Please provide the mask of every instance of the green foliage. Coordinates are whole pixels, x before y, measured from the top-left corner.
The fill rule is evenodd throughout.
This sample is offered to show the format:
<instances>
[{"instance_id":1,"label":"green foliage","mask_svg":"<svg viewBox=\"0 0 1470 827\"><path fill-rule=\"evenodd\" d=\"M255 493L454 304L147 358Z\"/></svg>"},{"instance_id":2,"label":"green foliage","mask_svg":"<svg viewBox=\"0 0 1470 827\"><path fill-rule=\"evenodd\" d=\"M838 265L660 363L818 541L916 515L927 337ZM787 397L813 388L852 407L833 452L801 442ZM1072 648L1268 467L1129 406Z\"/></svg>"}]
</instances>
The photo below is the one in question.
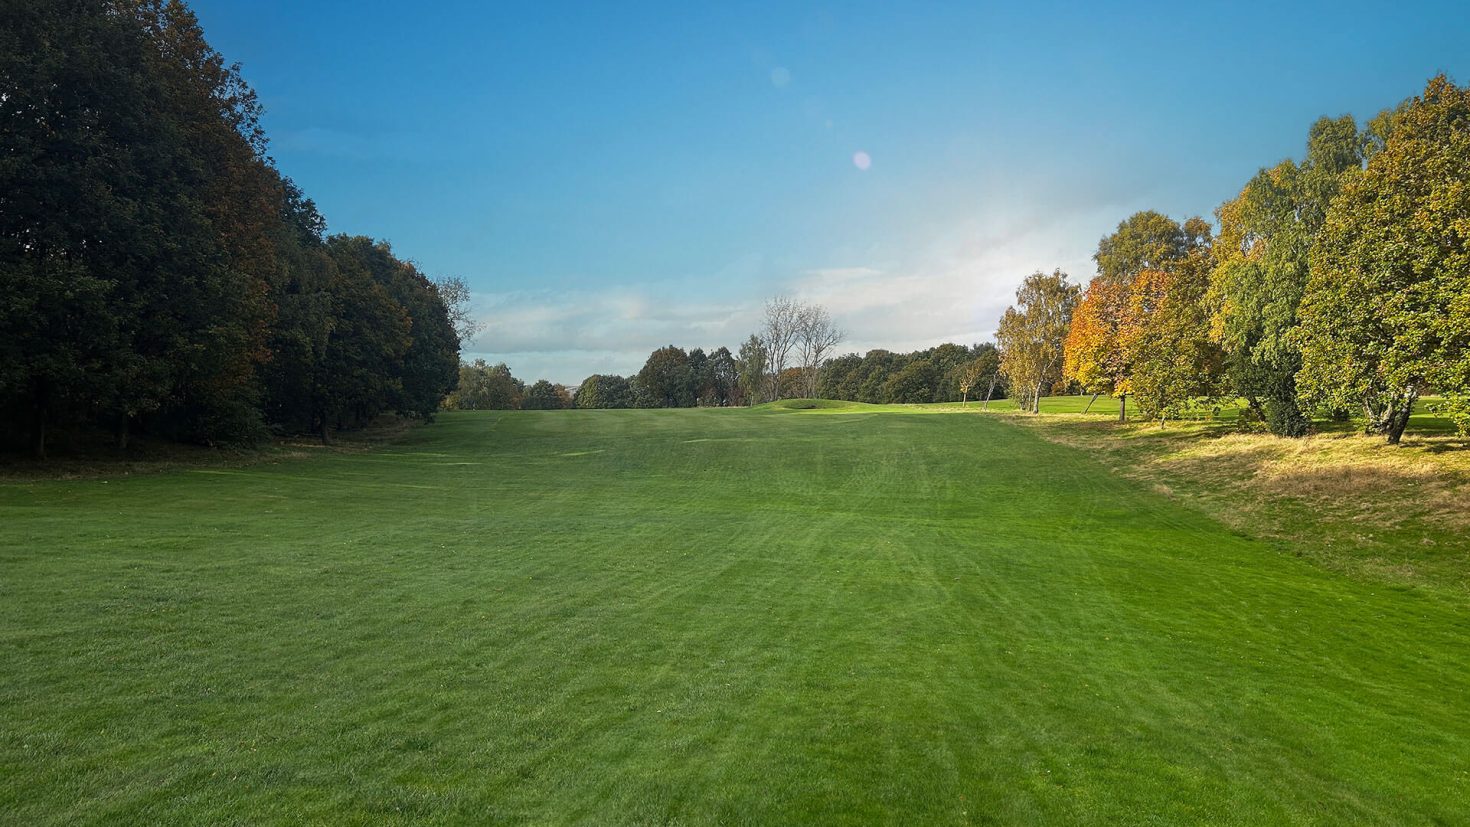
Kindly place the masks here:
<instances>
[{"instance_id":1,"label":"green foliage","mask_svg":"<svg viewBox=\"0 0 1470 827\"><path fill-rule=\"evenodd\" d=\"M696 404L706 407L721 407L741 404L744 397L740 381L738 364L735 357L728 348L722 346L705 357L700 348L690 352L690 360L696 394Z\"/></svg>"},{"instance_id":2,"label":"green foliage","mask_svg":"<svg viewBox=\"0 0 1470 827\"><path fill-rule=\"evenodd\" d=\"M755 404L766 401L765 378L769 363L769 353L758 336L753 334L740 346L736 363L739 387L743 398L749 404Z\"/></svg>"},{"instance_id":3,"label":"green foliage","mask_svg":"<svg viewBox=\"0 0 1470 827\"><path fill-rule=\"evenodd\" d=\"M636 377L635 388L635 399L638 407L692 407L696 400L695 374L691 366L689 355L682 349L671 344L652 352ZM704 353L700 352L702 362Z\"/></svg>"},{"instance_id":4,"label":"green foliage","mask_svg":"<svg viewBox=\"0 0 1470 827\"><path fill-rule=\"evenodd\" d=\"M130 430L204 443L252 441L268 423L281 432L329 427L335 421L360 421L380 410L430 417L456 378L458 344L443 298L423 277L381 245L361 238L348 266L341 241L323 249L325 222L295 185L278 174L267 154L255 93L208 42L186 4L161 0L83 0L69 3L10 3L0 6L0 271L6 291L0 306L0 418L5 436L25 436L42 455L50 425L115 430L123 446Z\"/></svg>"},{"instance_id":5,"label":"green foliage","mask_svg":"<svg viewBox=\"0 0 1470 827\"><path fill-rule=\"evenodd\" d=\"M373 281L409 321L407 347L381 366L382 373L390 378L395 391L383 404L373 403L378 407L408 416L431 418L443 399L456 385L459 365L457 336L446 305L435 286L412 265L395 257L388 243L361 236L335 236L328 240L328 247L338 259L340 269L344 258L349 256L369 272Z\"/></svg>"},{"instance_id":6,"label":"green foliage","mask_svg":"<svg viewBox=\"0 0 1470 827\"><path fill-rule=\"evenodd\" d=\"M526 390L521 407L527 410L553 410L564 409L573 407L572 399L565 388L543 379L535 382Z\"/></svg>"},{"instance_id":7,"label":"green foliage","mask_svg":"<svg viewBox=\"0 0 1470 827\"><path fill-rule=\"evenodd\" d=\"M444 407L453 410L511 410L521 408L526 390L524 384L515 378L504 362L489 366L484 359L478 359L469 364L460 364L457 388L444 400Z\"/></svg>"},{"instance_id":8,"label":"green foliage","mask_svg":"<svg viewBox=\"0 0 1470 827\"><path fill-rule=\"evenodd\" d=\"M998 374L998 355L995 346L989 343L968 347L946 342L938 347L899 355L885 350L872 350L865 355L847 354L828 360L822 367L816 393L822 398L863 402L872 404L950 402L964 398L963 386L967 370L979 372L969 380L979 386L979 390L971 389L971 398L982 396L989 387L990 380ZM992 395L997 399L1005 397L1004 386L997 384Z\"/></svg>"},{"instance_id":9,"label":"green foliage","mask_svg":"<svg viewBox=\"0 0 1470 827\"><path fill-rule=\"evenodd\" d=\"M1139 211L1121 222L1113 233L1100 240L1094 259L1097 265L1097 277L1117 284L1129 284L1145 270L1166 270L1172 262L1178 261L1199 243L1199 226L1192 227L1193 233L1169 217L1155 211Z\"/></svg>"},{"instance_id":10,"label":"green foliage","mask_svg":"<svg viewBox=\"0 0 1470 827\"><path fill-rule=\"evenodd\" d=\"M605 409L630 408L634 406L633 389L628 379L617 375L595 375L584 380L575 393L574 403L577 408L590 409Z\"/></svg>"},{"instance_id":11,"label":"green foliage","mask_svg":"<svg viewBox=\"0 0 1470 827\"><path fill-rule=\"evenodd\" d=\"M1318 119L1309 132L1306 157L1300 166L1289 159L1270 169L1262 169L1233 200L1219 207L1220 236L1213 249L1215 261L1208 303L1213 308L1212 337L1223 346L1235 392L1251 401L1273 433L1285 436L1305 435L1309 419L1299 406L1295 377L1301 366L1301 355L1295 334L1300 303L1308 278L1308 253L1321 231L1328 208L1343 180L1361 167L1365 139L1350 116Z\"/></svg>"},{"instance_id":12,"label":"green foliage","mask_svg":"<svg viewBox=\"0 0 1470 827\"><path fill-rule=\"evenodd\" d=\"M1349 176L1326 213L1325 224L1310 257L1310 274L1300 310L1301 324L1295 336L1303 361L1297 384L1307 404L1340 407L1363 406L1370 429L1397 443L1418 396L1433 387L1454 401L1470 395L1470 92L1441 76L1431 80L1423 93L1392 114L1381 130L1388 135L1362 172Z\"/></svg>"},{"instance_id":13,"label":"green foliage","mask_svg":"<svg viewBox=\"0 0 1470 827\"><path fill-rule=\"evenodd\" d=\"M920 358L910 361L901 369L889 377L883 384L882 395L885 401L896 403L926 403L935 401L936 390L943 376L937 366L930 359Z\"/></svg>"},{"instance_id":14,"label":"green foliage","mask_svg":"<svg viewBox=\"0 0 1470 827\"><path fill-rule=\"evenodd\" d=\"M1123 343L1127 363L1132 367L1127 386L1145 419L1176 419L1213 408L1224 396L1223 356L1218 346L1208 338L1207 316L1202 299L1208 285L1208 248L1200 247L1172 266L1171 272L1148 270L1135 279L1130 291L1130 320Z\"/></svg>"}]
</instances>

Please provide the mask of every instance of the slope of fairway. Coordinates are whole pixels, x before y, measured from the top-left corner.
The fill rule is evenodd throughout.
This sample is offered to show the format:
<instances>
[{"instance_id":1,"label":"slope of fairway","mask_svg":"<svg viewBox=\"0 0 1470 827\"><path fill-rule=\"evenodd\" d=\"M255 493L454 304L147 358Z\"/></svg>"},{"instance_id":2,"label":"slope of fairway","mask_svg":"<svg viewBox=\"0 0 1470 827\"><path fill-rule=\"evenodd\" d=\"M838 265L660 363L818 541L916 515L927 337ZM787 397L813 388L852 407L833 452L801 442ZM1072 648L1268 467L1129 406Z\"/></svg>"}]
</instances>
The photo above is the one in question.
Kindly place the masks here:
<instances>
[{"instance_id":1,"label":"slope of fairway","mask_svg":"<svg viewBox=\"0 0 1470 827\"><path fill-rule=\"evenodd\" d=\"M1463 603L1340 577L1251 541L1000 418L936 414L689 410L453 413L382 450L240 468L0 487L0 810L12 824L517 821L608 823L1470 823L1470 631Z\"/></svg>"},{"instance_id":2,"label":"slope of fairway","mask_svg":"<svg viewBox=\"0 0 1470 827\"><path fill-rule=\"evenodd\" d=\"M808 398L793 398L779 400L755 406L753 410L760 411L800 411L823 412L849 412L874 411L893 406L881 406L864 403L839 400Z\"/></svg>"}]
</instances>

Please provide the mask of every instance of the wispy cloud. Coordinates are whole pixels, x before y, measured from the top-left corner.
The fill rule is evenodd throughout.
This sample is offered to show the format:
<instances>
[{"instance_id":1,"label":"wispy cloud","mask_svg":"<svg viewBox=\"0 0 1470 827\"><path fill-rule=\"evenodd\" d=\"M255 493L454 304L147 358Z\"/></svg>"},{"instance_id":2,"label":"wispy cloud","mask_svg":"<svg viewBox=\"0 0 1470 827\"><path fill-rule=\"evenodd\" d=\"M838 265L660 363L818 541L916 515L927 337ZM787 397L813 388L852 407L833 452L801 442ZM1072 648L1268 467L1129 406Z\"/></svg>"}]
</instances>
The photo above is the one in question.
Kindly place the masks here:
<instances>
[{"instance_id":1,"label":"wispy cloud","mask_svg":"<svg viewBox=\"0 0 1470 827\"><path fill-rule=\"evenodd\" d=\"M720 299L708 298L708 290L677 282L642 283L597 290L531 290L478 295L476 299L486 329L468 349L470 355L509 363L518 376L574 383L594 372L635 373L652 349L667 344L710 349L723 345L734 349L759 325L762 301L776 291L825 305L849 336L840 349L861 352L878 347L902 352L950 341L968 344L989 339L1018 282L1030 272L1061 267L1083 282L1091 275L1090 252L1099 227L1114 219L1118 208L1107 206L1043 220L1021 214L1002 220L968 220L946 228L913 260L845 263L796 271L774 283L753 279L729 289Z\"/></svg>"},{"instance_id":2,"label":"wispy cloud","mask_svg":"<svg viewBox=\"0 0 1470 827\"><path fill-rule=\"evenodd\" d=\"M574 383L594 372L630 373L636 371L653 348L672 343L685 347L735 347L754 327L760 298L729 303L697 299L680 300L685 291L681 284L648 283L603 290L544 290L475 295L474 299L484 330L466 349L469 356L508 362L519 376Z\"/></svg>"}]
</instances>

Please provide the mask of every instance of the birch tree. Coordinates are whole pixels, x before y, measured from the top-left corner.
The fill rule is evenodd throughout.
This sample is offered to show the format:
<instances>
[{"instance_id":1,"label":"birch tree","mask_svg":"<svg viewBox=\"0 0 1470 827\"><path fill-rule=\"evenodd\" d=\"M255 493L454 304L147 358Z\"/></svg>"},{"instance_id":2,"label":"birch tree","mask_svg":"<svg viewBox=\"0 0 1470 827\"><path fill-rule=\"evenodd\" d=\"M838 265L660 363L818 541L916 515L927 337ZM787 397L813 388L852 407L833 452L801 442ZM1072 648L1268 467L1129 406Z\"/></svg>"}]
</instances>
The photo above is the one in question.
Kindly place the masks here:
<instances>
[{"instance_id":1,"label":"birch tree","mask_svg":"<svg viewBox=\"0 0 1470 827\"><path fill-rule=\"evenodd\" d=\"M833 324L829 313L821 305L802 305L797 310L797 346L802 363L803 396L815 397L819 371L823 361L845 337L845 333Z\"/></svg>"},{"instance_id":2,"label":"birch tree","mask_svg":"<svg viewBox=\"0 0 1470 827\"><path fill-rule=\"evenodd\" d=\"M766 356L766 367L769 372L767 396L772 400L781 398L780 375L786 367L799 338L801 305L790 297L777 296L767 300L764 306L764 323L760 336L762 348Z\"/></svg>"},{"instance_id":3,"label":"birch tree","mask_svg":"<svg viewBox=\"0 0 1470 827\"><path fill-rule=\"evenodd\" d=\"M1047 385L1059 378L1064 352L1064 346L1080 291L1079 286L1069 281L1067 275L1058 269L1049 275L1039 271L1027 277L1016 291L1016 304L1007 309L995 334L1001 353L1001 372L1006 375L1020 409L1039 414L1039 401Z\"/></svg>"}]
</instances>

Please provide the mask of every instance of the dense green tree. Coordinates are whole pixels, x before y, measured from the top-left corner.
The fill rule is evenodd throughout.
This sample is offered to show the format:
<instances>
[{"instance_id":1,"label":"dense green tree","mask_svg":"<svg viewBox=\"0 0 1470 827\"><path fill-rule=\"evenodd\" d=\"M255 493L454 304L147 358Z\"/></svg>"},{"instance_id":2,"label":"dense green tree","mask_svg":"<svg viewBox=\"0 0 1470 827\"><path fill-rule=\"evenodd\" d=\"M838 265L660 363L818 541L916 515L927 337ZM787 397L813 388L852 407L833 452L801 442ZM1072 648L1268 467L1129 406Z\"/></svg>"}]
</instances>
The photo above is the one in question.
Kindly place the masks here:
<instances>
[{"instance_id":1,"label":"dense green tree","mask_svg":"<svg viewBox=\"0 0 1470 827\"><path fill-rule=\"evenodd\" d=\"M8 3L0 13L0 194L0 262L9 296L0 311L0 341L20 358L8 359L3 390L6 410L30 412L28 427L38 453L44 451L45 423L53 417L118 425L122 434L140 416L151 416L155 427L193 438L248 436L259 426L254 409L254 368L264 359L265 279L273 266L263 228L271 222L272 177L262 164L253 94L204 42L191 13L179 3Z\"/></svg>"},{"instance_id":2,"label":"dense green tree","mask_svg":"<svg viewBox=\"0 0 1470 827\"><path fill-rule=\"evenodd\" d=\"M456 385L458 369L458 337L446 306L435 285L412 265L397 258L388 243L361 236L337 235L328 240L329 247L339 256L351 256L361 263L384 290L406 313L410 322L410 345L393 364L397 390L391 401L392 410L404 415L430 419L442 400Z\"/></svg>"},{"instance_id":3,"label":"dense green tree","mask_svg":"<svg viewBox=\"0 0 1470 827\"><path fill-rule=\"evenodd\" d=\"M1342 407L1362 405L1370 430L1398 444L1418 396L1431 387L1449 396L1463 426L1470 392L1470 92L1439 76L1389 118L1381 149L1373 154L1364 171L1350 175L1329 207L1321 234L1310 255L1310 272L1301 305L1295 340L1303 356L1297 384L1306 403Z\"/></svg>"},{"instance_id":4,"label":"dense green tree","mask_svg":"<svg viewBox=\"0 0 1470 827\"><path fill-rule=\"evenodd\" d=\"M331 327L323 354L315 417L323 442L329 442L332 429L359 426L392 409L402 394L400 365L411 344L411 317L375 278L369 264L359 256L361 249L354 244L328 244L334 265L328 291L331 302Z\"/></svg>"},{"instance_id":5,"label":"dense green tree","mask_svg":"<svg viewBox=\"0 0 1470 827\"><path fill-rule=\"evenodd\" d=\"M943 377L941 370L930 358L917 358L907 362L902 369L891 375L883 384L882 397L885 402L896 403L926 403L934 401Z\"/></svg>"},{"instance_id":6,"label":"dense green tree","mask_svg":"<svg viewBox=\"0 0 1470 827\"><path fill-rule=\"evenodd\" d=\"M535 382L526 390L521 407L527 410L558 410L572 407L572 399L564 387L543 379Z\"/></svg>"},{"instance_id":7,"label":"dense green tree","mask_svg":"<svg viewBox=\"0 0 1470 827\"><path fill-rule=\"evenodd\" d=\"M595 409L630 408L634 406L633 391L628 379L617 375L595 375L584 380L575 393L574 400L576 408Z\"/></svg>"},{"instance_id":8,"label":"dense green tree","mask_svg":"<svg viewBox=\"0 0 1470 827\"><path fill-rule=\"evenodd\" d=\"M695 403L695 379L689 356L684 350L673 345L669 345L652 352L637 376L637 385L648 397L639 406L664 407L692 407Z\"/></svg>"},{"instance_id":9,"label":"dense green tree","mask_svg":"<svg viewBox=\"0 0 1470 827\"><path fill-rule=\"evenodd\" d=\"M663 398L657 396L635 375L629 379L629 384L632 401L632 407L640 409L651 409L665 407Z\"/></svg>"},{"instance_id":10,"label":"dense green tree","mask_svg":"<svg viewBox=\"0 0 1470 827\"><path fill-rule=\"evenodd\" d=\"M1299 405L1295 377L1301 366L1301 352L1294 333L1298 323L1298 310L1308 277L1308 254L1322 229L1328 207L1345 179L1362 167L1365 139L1350 116L1318 119L1309 132L1305 159L1300 165L1288 159L1257 173L1237 197L1218 208L1220 236L1213 248L1215 260L1210 293L1213 338L1222 345L1236 393L1245 398L1273 433L1299 437L1307 432L1309 418Z\"/></svg>"},{"instance_id":11,"label":"dense green tree","mask_svg":"<svg viewBox=\"0 0 1470 827\"><path fill-rule=\"evenodd\" d=\"M862 365L854 379L856 383L856 401L875 404L891 401L885 396L888 379L899 371L913 358L917 358L917 354L898 354L882 349L875 349L864 355Z\"/></svg>"},{"instance_id":12,"label":"dense green tree","mask_svg":"<svg viewBox=\"0 0 1470 827\"><path fill-rule=\"evenodd\" d=\"M696 405L700 404L712 380L709 374L708 356L702 348L696 347L688 351L688 367L692 396Z\"/></svg>"},{"instance_id":13,"label":"dense green tree","mask_svg":"<svg viewBox=\"0 0 1470 827\"><path fill-rule=\"evenodd\" d=\"M932 348L907 354L897 354L884 350L869 351L866 355L845 354L828 360L822 368L817 395L826 398L876 403L961 401L966 395L967 373L979 370L984 381L983 390L997 390L996 399L1004 395L1003 386L990 387L990 379L998 374L998 358L995 345L988 343L967 348L959 344L947 343Z\"/></svg>"},{"instance_id":14,"label":"dense green tree","mask_svg":"<svg viewBox=\"0 0 1470 827\"><path fill-rule=\"evenodd\" d=\"M460 365L457 388L445 398L444 407L459 410L512 410L521 408L526 391L524 384L515 378L505 362L490 365L483 359L476 359L473 363Z\"/></svg>"},{"instance_id":15,"label":"dense green tree","mask_svg":"<svg viewBox=\"0 0 1470 827\"><path fill-rule=\"evenodd\" d=\"M747 404L754 405L767 400L767 383L766 378L770 363L769 355L761 338L753 334L740 346L736 362L740 388Z\"/></svg>"},{"instance_id":16,"label":"dense green tree","mask_svg":"<svg viewBox=\"0 0 1470 827\"><path fill-rule=\"evenodd\" d=\"M970 360L970 348L954 343L945 343L923 351L924 357L930 361L939 372L939 377L935 384L933 398L928 401L941 402L958 400L960 394L956 378L961 367Z\"/></svg>"},{"instance_id":17,"label":"dense green tree","mask_svg":"<svg viewBox=\"0 0 1470 827\"><path fill-rule=\"evenodd\" d=\"M703 383L700 392L700 404L714 406L727 406L740 404L742 399L737 361L728 348L722 346L711 353L705 366Z\"/></svg>"},{"instance_id":18,"label":"dense green tree","mask_svg":"<svg viewBox=\"0 0 1470 827\"><path fill-rule=\"evenodd\" d=\"M314 205L289 179L282 180L282 222L277 235L283 271L275 282L272 299L277 310L268 344L272 357L262 369L265 416L277 430L288 433L321 431L326 387L326 355L336 323L337 305L332 292L339 279L335 261L324 244L325 222Z\"/></svg>"},{"instance_id":19,"label":"dense green tree","mask_svg":"<svg viewBox=\"0 0 1470 827\"><path fill-rule=\"evenodd\" d=\"M1097 278L1121 284L1129 284L1144 270L1167 270L1172 263L1182 258L1191 247L1192 239L1178 222L1156 211L1147 210L1135 213L1120 223L1115 231L1101 239L1094 256L1097 267Z\"/></svg>"},{"instance_id":20,"label":"dense green tree","mask_svg":"<svg viewBox=\"0 0 1470 827\"><path fill-rule=\"evenodd\" d=\"M856 400L857 383L854 381L863 363L863 357L855 353L848 353L829 359L823 367L818 382L817 395L821 398L848 400Z\"/></svg>"},{"instance_id":21,"label":"dense green tree","mask_svg":"<svg viewBox=\"0 0 1470 827\"><path fill-rule=\"evenodd\" d=\"M211 442L253 440L267 421L280 430L326 427L325 410L344 421L378 408L386 370L395 410L428 417L453 381L458 340L435 320L446 316L443 299L395 259L390 279L376 279L375 267L343 269L321 240L324 222L294 184L280 176L267 155L255 94L205 39L193 12L176 0L75 0L0 4L0 291L0 415L5 434L24 434L42 454L50 423L116 430L121 446L135 427L165 437ZM410 325L408 350L395 345L405 317ZM352 375L328 376L335 366Z\"/></svg>"}]
</instances>

